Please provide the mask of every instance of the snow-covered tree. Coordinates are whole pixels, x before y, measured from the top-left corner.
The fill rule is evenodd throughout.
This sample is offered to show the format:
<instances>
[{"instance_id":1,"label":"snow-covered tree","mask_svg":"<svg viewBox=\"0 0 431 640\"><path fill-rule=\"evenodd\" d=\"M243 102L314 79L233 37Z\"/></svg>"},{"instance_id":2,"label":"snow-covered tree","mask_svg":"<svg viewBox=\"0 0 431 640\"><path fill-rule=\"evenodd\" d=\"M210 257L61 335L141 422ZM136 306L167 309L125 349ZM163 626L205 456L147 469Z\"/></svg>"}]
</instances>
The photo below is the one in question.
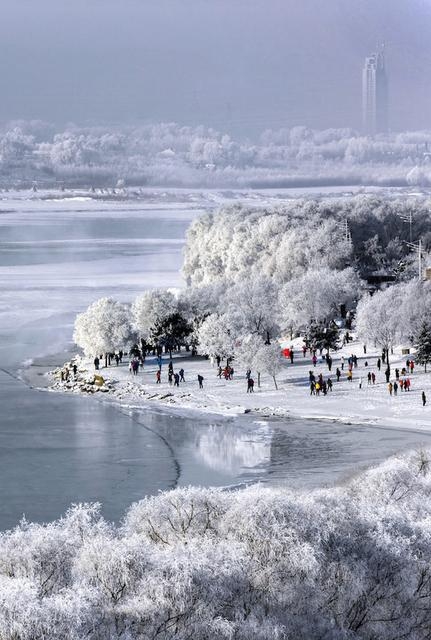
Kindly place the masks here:
<instances>
[{"instance_id":1,"label":"snow-covered tree","mask_svg":"<svg viewBox=\"0 0 431 640\"><path fill-rule=\"evenodd\" d=\"M261 370L262 362L260 355L260 350L265 346L262 337L256 334L250 334L243 337L235 349L235 362L246 370L250 370L257 373L258 377L258 386L260 387Z\"/></svg>"},{"instance_id":2,"label":"snow-covered tree","mask_svg":"<svg viewBox=\"0 0 431 640\"><path fill-rule=\"evenodd\" d=\"M431 324L431 282L428 281L422 282L415 279L399 285L395 285L398 289L402 305L399 311L399 316L402 329L403 337L412 342L422 327L425 322Z\"/></svg>"},{"instance_id":3,"label":"snow-covered tree","mask_svg":"<svg viewBox=\"0 0 431 640\"><path fill-rule=\"evenodd\" d=\"M188 339L194 328L187 321L181 313L177 311L177 312L158 320L151 332L151 340L152 342L162 346L169 352L172 358L172 351L177 347L179 348L188 341Z\"/></svg>"},{"instance_id":4,"label":"snow-covered tree","mask_svg":"<svg viewBox=\"0 0 431 640\"><path fill-rule=\"evenodd\" d=\"M402 639L428 640L431 621L430 569L428 565L431 479L429 451L393 458L339 487L310 492L252 486L232 493L215 489L181 488L146 498L130 507L120 527L103 521L99 505L75 505L61 519L49 524L33 524L23 520L15 529L0 533L0 637L5 640L51 639L128 640L190 638L210 640L276 640L292 638L303 640Z\"/></svg>"},{"instance_id":5,"label":"snow-covered tree","mask_svg":"<svg viewBox=\"0 0 431 640\"><path fill-rule=\"evenodd\" d=\"M172 292L164 289L157 289L145 292L142 296L137 297L132 306L132 313L134 324L140 335L147 340L151 340L153 332L157 330L157 326L164 322L168 318L178 312L178 305L177 300Z\"/></svg>"},{"instance_id":6,"label":"snow-covered tree","mask_svg":"<svg viewBox=\"0 0 431 640\"><path fill-rule=\"evenodd\" d=\"M136 299L132 306L132 311L135 325L142 339L153 344L164 346L171 354L174 348L184 343L193 330L192 325L187 320L181 309L181 305L173 293L168 290L159 289L147 292Z\"/></svg>"},{"instance_id":7,"label":"snow-covered tree","mask_svg":"<svg viewBox=\"0 0 431 640\"><path fill-rule=\"evenodd\" d=\"M277 341L271 344L263 344L256 354L256 360L255 364L257 371L268 374L272 379L276 389L278 389L276 377L283 366L280 346Z\"/></svg>"},{"instance_id":8,"label":"snow-covered tree","mask_svg":"<svg viewBox=\"0 0 431 640\"><path fill-rule=\"evenodd\" d=\"M186 287L179 292L178 299L179 310L189 322L198 327L208 315L216 312L220 307L220 298L224 293L228 285L223 281L213 285L209 285L198 287Z\"/></svg>"},{"instance_id":9,"label":"snow-covered tree","mask_svg":"<svg viewBox=\"0 0 431 640\"><path fill-rule=\"evenodd\" d=\"M179 292L178 299L178 307L179 311L191 327L191 333L188 339L189 344L196 348L198 341L198 332L205 319L210 315L217 312L220 307L220 300L225 291L227 284L222 280L214 284L198 287L187 287Z\"/></svg>"},{"instance_id":10,"label":"snow-covered tree","mask_svg":"<svg viewBox=\"0 0 431 640\"><path fill-rule=\"evenodd\" d=\"M273 279L260 277L242 280L227 290L225 295L222 299L222 307L225 311L228 321L235 329L235 333L240 335L255 334L264 338L267 342L278 333L279 329L277 322L278 318L278 293L276 285Z\"/></svg>"},{"instance_id":11,"label":"snow-covered tree","mask_svg":"<svg viewBox=\"0 0 431 640\"><path fill-rule=\"evenodd\" d=\"M277 340L271 344L266 344L261 337L256 334L250 334L242 339L240 344L235 349L235 361L241 366L252 371L256 371L258 375L258 386L260 387L261 374L268 374L272 378L277 390L276 376L283 366L280 346Z\"/></svg>"},{"instance_id":12,"label":"snow-covered tree","mask_svg":"<svg viewBox=\"0 0 431 640\"><path fill-rule=\"evenodd\" d=\"M398 287L394 286L385 290L377 292L372 296L366 294L360 301L358 305L356 317L356 327L358 334L364 341L368 341L379 347L386 352L389 361L389 352L396 343L402 336L405 330L403 323L403 318L401 313L403 301L401 291Z\"/></svg>"},{"instance_id":13,"label":"snow-covered tree","mask_svg":"<svg viewBox=\"0 0 431 640\"><path fill-rule=\"evenodd\" d=\"M135 337L132 327L130 309L124 305L109 298L102 298L90 305L87 310L76 317L73 338L76 344L82 348L87 356L93 356L111 352L127 347L134 341Z\"/></svg>"},{"instance_id":14,"label":"snow-covered tree","mask_svg":"<svg viewBox=\"0 0 431 640\"><path fill-rule=\"evenodd\" d=\"M227 359L233 357L235 348L235 338L233 334L232 328L225 315L212 314L206 318L198 331L198 335L199 349L202 354L223 359Z\"/></svg>"},{"instance_id":15,"label":"snow-covered tree","mask_svg":"<svg viewBox=\"0 0 431 640\"><path fill-rule=\"evenodd\" d=\"M417 362L425 367L425 373L427 369L427 364L431 363L431 322L423 321L423 322L419 330L414 339L414 344L416 348L416 353L415 358Z\"/></svg>"},{"instance_id":16,"label":"snow-covered tree","mask_svg":"<svg viewBox=\"0 0 431 640\"><path fill-rule=\"evenodd\" d=\"M256 365L257 359L256 355L260 349L264 344L262 337L256 334L249 334L241 339L235 350L235 361L245 369L257 370Z\"/></svg>"},{"instance_id":17,"label":"snow-covered tree","mask_svg":"<svg viewBox=\"0 0 431 640\"><path fill-rule=\"evenodd\" d=\"M284 328L293 331L313 323L327 323L340 315L340 305L350 305L358 296L360 285L360 280L352 268L337 271L326 268L314 270L309 270L303 276L284 285L279 294L279 301L281 312L281 320Z\"/></svg>"}]
</instances>

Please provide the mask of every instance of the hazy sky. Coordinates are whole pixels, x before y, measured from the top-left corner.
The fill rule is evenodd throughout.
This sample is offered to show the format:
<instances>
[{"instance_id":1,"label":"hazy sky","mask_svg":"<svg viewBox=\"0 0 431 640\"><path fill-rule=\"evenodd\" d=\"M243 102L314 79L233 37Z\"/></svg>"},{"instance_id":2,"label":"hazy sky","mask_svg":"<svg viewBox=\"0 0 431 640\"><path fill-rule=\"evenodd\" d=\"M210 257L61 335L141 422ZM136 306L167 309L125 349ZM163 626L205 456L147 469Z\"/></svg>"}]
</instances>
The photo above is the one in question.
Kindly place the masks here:
<instances>
[{"instance_id":1,"label":"hazy sky","mask_svg":"<svg viewBox=\"0 0 431 640\"><path fill-rule=\"evenodd\" d=\"M62 124L71 121L81 124L131 123L166 120L189 124L205 124L239 133L254 134L264 129L301 124L316 127L360 126L361 72L364 58L383 40L386 44L390 84L390 122L393 129L431 128L431 0L0 0L0 79L1 85L0 120L21 119L41 119Z\"/></svg>"}]
</instances>

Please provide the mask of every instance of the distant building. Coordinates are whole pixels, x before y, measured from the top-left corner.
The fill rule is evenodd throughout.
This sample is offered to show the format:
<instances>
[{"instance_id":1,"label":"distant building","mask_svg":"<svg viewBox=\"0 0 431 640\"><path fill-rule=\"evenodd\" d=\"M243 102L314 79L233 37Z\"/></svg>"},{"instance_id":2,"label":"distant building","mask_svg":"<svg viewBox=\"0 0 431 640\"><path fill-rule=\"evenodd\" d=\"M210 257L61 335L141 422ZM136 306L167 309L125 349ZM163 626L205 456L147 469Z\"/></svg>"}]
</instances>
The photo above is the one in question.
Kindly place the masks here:
<instances>
[{"instance_id":1,"label":"distant building","mask_svg":"<svg viewBox=\"0 0 431 640\"><path fill-rule=\"evenodd\" d=\"M369 135L373 135L377 133L384 133L388 131L388 85L385 64L384 52L383 49L378 53L376 53L366 58L363 70L362 81L363 119L363 124L364 132Z\"/></svg>"}]
</instances>

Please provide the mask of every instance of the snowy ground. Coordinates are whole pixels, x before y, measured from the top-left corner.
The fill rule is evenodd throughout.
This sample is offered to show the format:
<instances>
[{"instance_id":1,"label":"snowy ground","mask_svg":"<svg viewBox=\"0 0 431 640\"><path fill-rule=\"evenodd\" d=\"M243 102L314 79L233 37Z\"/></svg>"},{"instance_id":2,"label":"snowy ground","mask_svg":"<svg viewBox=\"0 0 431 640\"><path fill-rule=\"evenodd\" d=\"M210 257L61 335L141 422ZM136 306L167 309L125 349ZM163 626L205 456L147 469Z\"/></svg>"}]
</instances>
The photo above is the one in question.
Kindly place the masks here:
<instances>
[{"instance_id":1,"label":"snowy ground","mask_svg":"<svg viewBox=\"0 0 431 640\"><path fill-rule=\"evenodd\" d=\"M184 368L186 381L177 388L168 384L168 356L163 359L161 384L156 384L157 363L154 357L147 357L144 369L135 377L128 371L128 361L117 367L102 368L100 372L106 383L102 390L107 398L115 399L124 405L139 405L154 402L181 410L195 410L206 413L232 415L250 412L267 416L271 415L334 420L358 424L363 423L421 430L431 429L431 373L425 374L422 367L416 367L411 377L411 389L409 393L398 390L397 396L390 396L384 373L385 365L378 372L376 364L378 352L369 348L364 356L362 343L355 341L334 354L331 374L324 362L318 362L314 371L317 376L321 371L325 380L329 375L333 382L333 390L325 396L310 396L308 373L313 367L308 355L304 358L301 350L302 340L298 339L290 343L295 345L295 359L293 365L287 361L278 378L278 391L271 380L263 375L260 390L255 383L255 393L247 394L245 375L243 371L236 370L232 381L217 378L217 367L208 360L200 357L192 358L186 355L174 356L174 371ZM85 384L85 380L93 380L94 368L91 362L80 359L77 380L71 375L68 382L60 383L59 370L54 374L53 390L90 394L97 387ZM401 369L409 356L401 355L401 348L396 348L391 358L392 375L390 379L395 380L395 367ZM347 359L350 354L358 355L358 367L353 369L353 382L347 382ZM341 360L341 356L345 356L346 362L340 382L336 381L335 371ZM367 376L368 370L376 373L376 385L368 385ZM204 389L198 389L197 374L204 375ZM426 407L422 406L421 394L424 389L429 403ZM257 374L253 371L253 377L257 383ZM358 387L362 377L362 388Z\"/></svg>"}]
</instances>

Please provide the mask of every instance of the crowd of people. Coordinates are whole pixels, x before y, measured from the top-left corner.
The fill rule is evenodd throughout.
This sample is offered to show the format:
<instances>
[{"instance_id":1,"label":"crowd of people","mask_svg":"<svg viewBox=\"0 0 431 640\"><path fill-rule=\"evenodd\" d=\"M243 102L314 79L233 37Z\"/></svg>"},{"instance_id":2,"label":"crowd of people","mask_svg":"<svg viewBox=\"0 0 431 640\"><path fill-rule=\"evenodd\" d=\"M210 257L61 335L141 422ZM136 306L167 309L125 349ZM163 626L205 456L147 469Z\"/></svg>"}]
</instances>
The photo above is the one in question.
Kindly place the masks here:
<instances>
[{"instance_id":1,"label":"crowd of people","mask_svg":"<svg viewBox=\"0 0 431 640\"><path fill-rule=\"evenodd\" d=\"M399 368L395 368L393 372L387 359L387 354L383 351L380 357L378 357L375 364L378 372L382 370L382 364L386 365L384 373L388 391L390 396L397 396L398 392L410 392L412 383L410 378L413 374L415 369L415 363L412 358L408 358L405 363L405 367ZM325 395L334 387L330 376L326 377L320 372L317 377L311 369L309 372L309 379L310 395L320 396L320 394ZM340 367L336 367L335 377L338 383L342 377L342 373L347 365L346 378L348 382L353 382L353 371L358 368L358 356L352 353L347 359L342 355L340 359ZM369 369L370 364L366 358L364 361L364 368L368 369L366 377L368 385L375 385L377 379L375 371ZM326 363L329 374L332 370L332 358L328 351L323 357L320 351L320 364ZM315 369L319 361L316 350L310 350L311 361ZM358 385L361 390L364 382L361 374L358 379ZM423 406L426 406L426 395L423 390L421 396ZM303 345L302 350L305 359L307 352L307 346ZM363 350L365 356L367 353L367 348L364 344Z\"/></svg>"},{"instance_id":2,"label":"crowd of people","mask_svg":"<svg viewBox=\"0 0 431 640\"><path fill-rule=\"evenodd\" d=\"M140 370L143 370L147 355L147 350L144 348L140 348L135 345L128 354L122 350L117 353L109 353L104 355L96 356L93 362L96 371L99 371L101 363L104 359L105 363L105 367L109 367L114 361L118 367L122 362L124 356L129 356L129 372L134 376L138 376ZM170 386L180 387L180 383L186 383L185 370L181 367L178 372L174 372L174 366L172 358L168 362L167 381ZM156 373L156 384L162 384L162 371L163 359L161 346L154 350L156 357L157 368ZM232 379L233 373L233 368L228 366L223 371L221 367L218 367L226 379ZM199 389L203 388L204 377L198 373L197 378ZM68 379L69 371L66 375L62 369L61 376L61 380L64 381ZM76 365L74 365L74 370L76 369Z\"/></svg>"},{"instance_id":3,"label":"crowd of people","mask_svg":"<svg viewBox=\"0 0 431 640\"><path fill-rule=\"evenodd\" d=\"M324 355L322 349L312 349L304 343L301 348L303 359L309 355L313 369L308 372L309 391L311 396L325 396L333 390L334 380L338 383L344 378L350 383L357 378L359 388L362 389L364 377L369 387L377 384L377 376L383 371L389 396L397 396L399 392L410 392L412 385L412 379L415 369L415 363L412 357L407 358L403 367L391 368L385 350L372 364L370 358L367 354L367 346L363 345L364 356L361 363L356 354L352 353L348 356L341 355L332 378L333 358L328 349ZM99 371L101 363L104 359L105 367L109 367L114 363L118 366L122 363L125 356L129 355L129 370L132 376L138 376L140 370L144 367L148 351L145 347L139 348L135 345L128 354L121 350L117 353L110 353L94 357L94 370ZM178 387L186 382L184 367L174 372L174 360L170 357L167 369L167 383L171 386ZM217 378L229 381L233 379L234 371L232 364L232 359L228 359L224 367L221 363L221 358L211 358L212 365L217 365ZM157 384L162 384L163 351L161 347L147 349L155 356L157 367L155 375ZM247 393L254 393L255 382L252 376L252 370L248 369L245 375ZM292 366L295 362L295 353L293 345L281 352ZM67 381L70 374L69 370L61 371L61 381ZM198 372L197 379L199 388L203 389L204 377ZM326 366L328 372L315 374L315 369L320 366ZM344 340L344 345L349 344L353 339L347 331ZM427 403L426 395L423 390L421 396L423 407ZM73 375L76 376L76 363L73 367ZM359 369L361 373L353 375Z\"/></svg>"}]
</instances>

